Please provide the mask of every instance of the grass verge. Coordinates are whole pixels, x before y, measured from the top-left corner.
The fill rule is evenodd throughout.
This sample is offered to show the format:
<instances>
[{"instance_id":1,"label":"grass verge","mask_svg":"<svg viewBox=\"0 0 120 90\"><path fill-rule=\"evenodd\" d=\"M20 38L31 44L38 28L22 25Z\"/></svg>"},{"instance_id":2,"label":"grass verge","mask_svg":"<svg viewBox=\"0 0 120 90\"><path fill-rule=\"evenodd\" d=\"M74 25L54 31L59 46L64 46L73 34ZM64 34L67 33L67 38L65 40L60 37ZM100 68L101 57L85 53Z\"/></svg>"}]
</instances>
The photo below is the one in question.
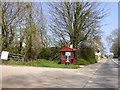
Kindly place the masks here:
<instances>
[{"instance_id":1,"label":"grass verge","mask_svg":"<svg viewBox=\"0 0 120 90\"><path fill-rule=\"evenodd\" d=\"M82 59L77 59L76 61L76 65L87 65L97 63L95 60L87 60L80 58Z\"/></svg>"},{"instance_id":2,"label":"grass verge","mask_svg":"<svg viewBox=\"0 0 120 90\"><path fill-rule=\"evenodd\" d=\"M53 60L53 61L41 59L34 61L23 62L25 61L17 61L13 60L5 61L2 62L3 65L19 65L28 66L41 67L45 67L58 68L62 68L75 69L80 68L79 65L70 65L58 64L58 60Z\"/></svg>"}]
</instances>

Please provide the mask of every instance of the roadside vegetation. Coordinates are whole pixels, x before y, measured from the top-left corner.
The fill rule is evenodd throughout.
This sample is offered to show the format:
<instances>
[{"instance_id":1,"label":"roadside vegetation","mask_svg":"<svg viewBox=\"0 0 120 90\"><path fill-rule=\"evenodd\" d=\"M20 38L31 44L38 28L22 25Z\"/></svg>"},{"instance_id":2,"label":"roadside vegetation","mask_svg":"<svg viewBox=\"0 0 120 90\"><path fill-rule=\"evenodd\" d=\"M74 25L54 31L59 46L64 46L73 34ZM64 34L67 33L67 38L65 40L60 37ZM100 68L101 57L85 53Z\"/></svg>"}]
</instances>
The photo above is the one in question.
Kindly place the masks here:
<instances>
[{"instance_id":1,"label":"roadside vegetation","mask_svg":"<svg viewBox=\"0 0 120 90\"><path fill-rule=\"evenodd\" d=\"M46 67L63 68L78 68L80 64L81 65L87 65L96 63L97 61L95 57L95 52L99 49L97 48L101 49L101 52L105 52L103 50L103 46L101 40L101 35L102 31L100 30L101 24L101 22L105 16L105 11L104 9L99 7L102 3L85 2L57 2L53 3L35 2L3 2L1 3L2 7L0 13L2 16L0 24L2 27L2 32L0 33L0 37L1 51L7 51L10 53L19 54L23 57L24 61L21 61L18 59L13 60L13 58L9 57L11 59L7 61L3 61L3 64L21 65ZM73 45L73 48L77 49L78 54L76 62L76 65L71 65L67 66L59 64L58 64L60 60L60 49L67 46L71 46L69 45ZM47 9L45 11L44 9L45 5ZM45 13L50 14L46 16L47 15Z\"/></svg>"},{"instance_id":2,"label":"roadside vegetation","mask_svg":"<svg viewBox=\"0 0 120 90\"><path fill-rule=\"evenodd\" d=\"M39 59L35 61L22 62L24 61L17 61L13 60L5 61L2 62L3 65L14 65L27 66L41 67L57 68L62 68L75 69L80 68L80 66L78 65L71 65L57 64L60 62L57 60L52 61L43 59Z\"/></svg>"},{"instance_id":3,"label":"roadside vegetation","mask_svg":"<svg viewBox=\"0 0 120 90\"><path fill-rule=\"evenodd\" d=\"M116 29L112 31L109 36L106 37L108 38L106 38L108 42L109 44L110 42L110 52L113 53L113 58L118 58L119 51L119 47L117 46L119 46L118 35L118 29Z\"/></svg>"}]
</instances>

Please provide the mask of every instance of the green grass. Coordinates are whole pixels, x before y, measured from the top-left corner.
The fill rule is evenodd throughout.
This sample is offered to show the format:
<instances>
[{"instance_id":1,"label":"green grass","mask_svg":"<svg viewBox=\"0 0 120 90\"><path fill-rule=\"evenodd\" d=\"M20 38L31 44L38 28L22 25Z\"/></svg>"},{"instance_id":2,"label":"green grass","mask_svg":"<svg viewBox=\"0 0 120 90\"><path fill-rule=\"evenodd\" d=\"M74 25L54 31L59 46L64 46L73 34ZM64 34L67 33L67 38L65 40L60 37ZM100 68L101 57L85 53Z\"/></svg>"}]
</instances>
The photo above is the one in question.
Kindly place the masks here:
<instances>
[{"instance_id":1,"label":"green grass","mask_svg":"<svg viewBox=\"0 0 120 90\"><path fill-rule=\"evenodd\" d=\"M28 66L41 67L45 67L58 68L62 68L75 69L80 68L79 65L70 65L58 64L59 61L57 60L52 60L54 61L49 60L39 59L40 60L32 61L25 62L21 61L15 61L13 60L5 61L4 60L2 64L9 65L21 65Z\"/></svg>"},{"instance_id":2,"label":"green grass","mask_svg":"<svg viewBox=\"0 0 120 90\"><path fill-rule=\"evenodd\" d=\"M96 60L86 60L81 58L81 59L76 60L76 64L79 65L87 65L96 63L98 63L94 61Z\"/></svg>"}]
</instances>

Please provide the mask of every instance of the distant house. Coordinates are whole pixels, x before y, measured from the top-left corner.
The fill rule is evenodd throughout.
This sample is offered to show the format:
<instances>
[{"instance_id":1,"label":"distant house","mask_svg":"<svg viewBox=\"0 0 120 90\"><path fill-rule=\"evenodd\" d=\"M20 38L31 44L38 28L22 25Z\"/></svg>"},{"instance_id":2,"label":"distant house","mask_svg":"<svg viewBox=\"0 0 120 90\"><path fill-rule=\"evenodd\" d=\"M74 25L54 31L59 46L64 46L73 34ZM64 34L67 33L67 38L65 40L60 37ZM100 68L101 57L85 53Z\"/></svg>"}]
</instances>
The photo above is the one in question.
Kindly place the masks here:
<instances>
[{"instance_id":1,"label":"distant house","mask_svg":"<svg viewBox=\"0 0 120 90\"><path fill-rule=\"evenodd\" d=\"M95 48L95 55L97 60L100 60L103 56L104 58L102 50L104 48L96 42L94 42Z\"/></svg>"},{"instance_id":2,"label":"distant house","mask_svg":"<svg viewBox=\"0 0 120 90\"><path fill-rule=\"evenodd\" d=\"M102 56L102 52L99 51L101 50L97 50L95 53L96 58L99 60L100 60Z\"/></svg>"}]
</instances>

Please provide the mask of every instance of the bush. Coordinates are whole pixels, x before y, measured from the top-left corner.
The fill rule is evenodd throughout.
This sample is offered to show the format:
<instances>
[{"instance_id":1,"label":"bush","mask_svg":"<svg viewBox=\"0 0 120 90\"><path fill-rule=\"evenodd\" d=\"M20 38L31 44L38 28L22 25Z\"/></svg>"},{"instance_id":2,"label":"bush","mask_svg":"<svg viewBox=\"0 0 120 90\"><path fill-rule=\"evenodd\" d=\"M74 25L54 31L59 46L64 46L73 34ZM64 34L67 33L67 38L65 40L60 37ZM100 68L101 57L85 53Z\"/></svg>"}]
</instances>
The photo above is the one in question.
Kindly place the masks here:
<instances>
[{"instance_id":1,"label":"bush","mask_svg":"<svg viewBox=\"0 0 120 90\"><path fill-rule=\"evenodd\" d=\"M60 59L59 55L60 57L60 48L56 47L51 47L51 53L50 60L55 60L55 59L59 60Z\"/></svg>"},{"instance_id":2,"label":"bush","mask_svg":"<svg viewBox=\"0 0 120 90\"><path fill-rule=\"evenodd\" d=\"M40 60L41 59L54 60L56 59L59 60L59 56L60 52L59 48L55 47L50 47L52 48L48 47L50 48L43 48L39 55Z\"/></svg>"},{"instance_id":3,"label":"bush","mask_svg":"<svg viewBox=\"0 0 120 90\"><path fill-rule=\"evenodd\" d=\"M43 59L47 59L47 61L50 57L51 50L49 49L51 48L42 48L42 50L39 54L39 57L37 58Z\"/></svg>"},{"instance_id":4,"label":"bush","mask_svg":"<svg viewBox=\"0 0 120 90\"><path fill-rule=\"evenodd\" d=\"M87 45L83 43L82 42L81 46L78 51L78 58L81 58L85 60L83 61L82 59L82 62L86 63L85 62L85 61L89 62L91 64L98 62L97 61L95 58L95 53L94 48L93 48L89 45Z\"/></svg>"},{"instance_id":5,"label":"bush","mask_svg":"<svg viewBox=\"0 0 120 90\"><path fill-rule=\"evenodd\" d=\"M90 64L90 62L85 60L86 59L77 59L76 61L76 65L86 65Z\"/></svg>"}]
</instances>

